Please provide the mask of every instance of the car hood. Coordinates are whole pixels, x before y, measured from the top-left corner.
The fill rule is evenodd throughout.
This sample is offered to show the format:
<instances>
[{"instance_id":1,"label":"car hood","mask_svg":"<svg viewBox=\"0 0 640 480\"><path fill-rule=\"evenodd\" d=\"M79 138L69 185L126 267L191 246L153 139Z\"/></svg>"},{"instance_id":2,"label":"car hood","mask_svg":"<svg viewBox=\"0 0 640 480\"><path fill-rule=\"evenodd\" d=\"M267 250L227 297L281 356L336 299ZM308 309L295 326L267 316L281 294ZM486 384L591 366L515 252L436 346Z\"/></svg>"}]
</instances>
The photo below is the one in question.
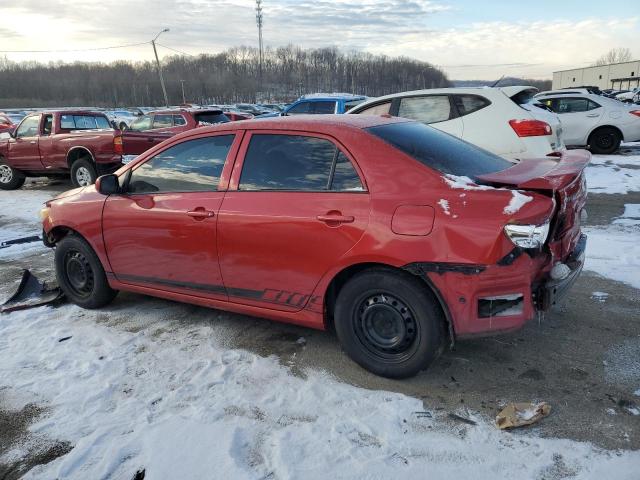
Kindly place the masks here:
<instances>
[{"instance_id":1,"label":"car hood","mask_svg":"<svg viewBox=\"0 0 640 480\"><path fill-rule=\"evenodd\" d=\"M63 192L58 195L50 200L50 201L54 201L80 194L88 188L95 188L92 186L90 187L79 187L69 190Z\"/></svg>"}]
</instances>

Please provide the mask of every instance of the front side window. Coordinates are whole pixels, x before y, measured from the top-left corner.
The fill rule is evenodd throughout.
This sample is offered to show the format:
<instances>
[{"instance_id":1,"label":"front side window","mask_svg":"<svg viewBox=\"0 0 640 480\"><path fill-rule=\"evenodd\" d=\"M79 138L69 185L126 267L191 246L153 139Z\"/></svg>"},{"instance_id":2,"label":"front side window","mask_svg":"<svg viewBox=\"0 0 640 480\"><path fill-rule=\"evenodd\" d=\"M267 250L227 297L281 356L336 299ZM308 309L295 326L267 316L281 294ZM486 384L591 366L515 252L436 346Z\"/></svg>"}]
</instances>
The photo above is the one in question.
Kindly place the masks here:
<instances>
[{"instance_id":1,"label":"front side window","mask_svg":"<svg viewBox=\"0 0 640 480\"><path fill-rule=\"evenodd\" d=\"M364 191L362 183L349 159L331 141L320 138L296 135L253 134L245 157L238 190L336 191Z\"/></svg>"},{"instance_id":2,"label":"front side window","mask_svg":"<svg viewBox=\"0 0 640 480\"><path fill-rule=\"evenodd\" d=\"M480 175L505 170L514 164L496 155L432 127L416 122L404 122L383 125L367 128L367 131L426 166L442 173L473 178Z\"/></svg>"},{"instance_id":3,"label":"front side window","mask_svg":"<svg viewBox=\"0 0 640 480\"><path fill-rule=\"evenodd\" d=\"M391 101L379 104L369 107L357 112L357 114L368 115L382 115L390 113Z\"/></svg>"},{"instance_id":4,"label":"front side window","mask_svg":"<svg viewBox=\"0 0 640 480\"><path fill-rule=\"evenodd\" d=\"M399 105L398 116L418 121L426 124L435 123L448 120L452 117L451 105L448 96L444 95L435 95L431 96L402 98Z\"/></svg>"},{"instance_id":5,"label":"front side window","mask_svg":"<svg viewBox=\"0 0 640 480\"><path fill-rule=\"evenodd\" d=\"M133 121L129 128L132 131L143 131L151 129L151 115L145 115Z\"/></svg>"},{"instance_id":6,"label":"front side window","mask_svg":"<svg viewBox=\"0 0 640 480\"><path fill-rule=\"evenodd\" d=\"M155 114L153 122L153 129L166 128L171 128L173 125L173 116L170 114Z\"/></svg>"},{"instance_id":7,"label":"front side window","mask_svg":"<svg viewBox=\"0 0 640 480\"><path fill-rule=\"evenodd\" d=\"M24 119L16 131L16 138L37 136L40 118L39 114Z\"/></svg>"},{"instance_id":8,"label":"front side window","mask_svg":"<svg viewBox=\"0 0 640 480\"><path fill-rule=\"evenodd\" d=\"M335 112L336 102L330 101L320 101L312 103L313 108L311 113L318 114L334 114Z\"/></svg>"},{"instance_id":9,"label":"front side window","mask_svg":"<svg viewBox=\"0 0 640 480\"><path fill-rule=\"evenodd\" d=\"M288 113L286 114L292 115L301 114L305 114L310 113L310 103L312 102L303 102L294 106L286 112Z\"/></svg>"},{"instance_id":10,"label":"front side window","mask_svg":"<svg viewBox=\"0 0 640 480\"><path fill-rule=\"evenodd\" d=\"M234 134L203 138L186 141L173 146L156 155L135 169L129 178L127 192L132 193L157 193L182 192L216 191L228 153L234 140Z\"/></svg>"}]
</instances>

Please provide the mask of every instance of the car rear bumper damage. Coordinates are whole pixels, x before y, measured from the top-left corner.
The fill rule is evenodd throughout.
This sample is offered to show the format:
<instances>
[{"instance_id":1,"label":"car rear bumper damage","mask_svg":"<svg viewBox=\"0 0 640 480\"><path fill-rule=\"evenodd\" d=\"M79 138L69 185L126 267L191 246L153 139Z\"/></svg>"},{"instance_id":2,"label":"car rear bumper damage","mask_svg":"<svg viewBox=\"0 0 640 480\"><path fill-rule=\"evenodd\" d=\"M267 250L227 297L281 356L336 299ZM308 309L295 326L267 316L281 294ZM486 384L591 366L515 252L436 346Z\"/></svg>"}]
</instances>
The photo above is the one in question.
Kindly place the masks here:
<instances>
[{"instance_id":1,"label":"car rear bumper damage","mask_svg":"<svg viewBox=\"0 0 640 480\"><path fill-rule=\"evenodd\" d=\"M517 330L540 313L548 310L568 292L583 268L586 243L586 235L582 234L574 249L564 262L553 265L549 254L540 254L531 256L524 254L517 255L509 262L493 265L467 265L449 264L451 268L446 268L441 264L434 265L426 262L413 263L404 267L408 271L427 280L436 290L456 338L472 337L490 335ZM552 273L554 265L565 265L566 267L558 268Z\"/></svg>"}]
</instances>

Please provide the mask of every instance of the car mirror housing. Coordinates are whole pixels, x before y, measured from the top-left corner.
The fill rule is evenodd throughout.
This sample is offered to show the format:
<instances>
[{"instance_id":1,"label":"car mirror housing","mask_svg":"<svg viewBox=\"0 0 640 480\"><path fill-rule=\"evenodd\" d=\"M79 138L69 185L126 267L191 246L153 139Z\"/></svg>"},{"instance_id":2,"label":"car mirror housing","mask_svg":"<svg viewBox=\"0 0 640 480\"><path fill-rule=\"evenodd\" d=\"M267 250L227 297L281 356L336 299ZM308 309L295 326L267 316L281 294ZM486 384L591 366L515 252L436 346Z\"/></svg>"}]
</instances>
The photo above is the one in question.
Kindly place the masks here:
<instances>
[{"instance_id":1,"label":"car mirror housing","mask_svg":"<svg viewBox=\"0 0 640 480\"><path fill-rule=\"evenodd\" d=\"M109 195L113 194L120 193L120 188L118 176L114 174L108 174L99 177L96 181L96 188L98 192L104 195Z\"/></svg>"}]
</instances>

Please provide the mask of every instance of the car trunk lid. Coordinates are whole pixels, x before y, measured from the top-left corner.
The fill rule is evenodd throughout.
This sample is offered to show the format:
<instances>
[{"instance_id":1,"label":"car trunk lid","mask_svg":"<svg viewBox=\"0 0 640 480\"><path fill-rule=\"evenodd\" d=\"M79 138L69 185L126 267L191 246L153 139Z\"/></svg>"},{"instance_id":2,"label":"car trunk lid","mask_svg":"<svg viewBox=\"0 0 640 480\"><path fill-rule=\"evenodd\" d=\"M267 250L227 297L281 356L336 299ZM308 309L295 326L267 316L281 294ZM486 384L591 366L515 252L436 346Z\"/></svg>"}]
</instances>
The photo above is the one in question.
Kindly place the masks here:
<instances>
[{"instance_id":1,"label":"car trunk lid","mask_svg":"<svg viewBox=\"0 0 640 480\"><path fill-rule=\"evenodd\" d=\"M587 191L585 177L583 172L590 160L591 156L587 151L581 150L563 151L558 160L552 158L524 160L510 168L494 173L481 175L477 177L480 182L499 187L515 188L541 192L553 197L556 202L556 206L549 238L549 246L555 258L563 260L571 253L579 239L581 214L586 202Z\"/></svg>"}]
</instances>

